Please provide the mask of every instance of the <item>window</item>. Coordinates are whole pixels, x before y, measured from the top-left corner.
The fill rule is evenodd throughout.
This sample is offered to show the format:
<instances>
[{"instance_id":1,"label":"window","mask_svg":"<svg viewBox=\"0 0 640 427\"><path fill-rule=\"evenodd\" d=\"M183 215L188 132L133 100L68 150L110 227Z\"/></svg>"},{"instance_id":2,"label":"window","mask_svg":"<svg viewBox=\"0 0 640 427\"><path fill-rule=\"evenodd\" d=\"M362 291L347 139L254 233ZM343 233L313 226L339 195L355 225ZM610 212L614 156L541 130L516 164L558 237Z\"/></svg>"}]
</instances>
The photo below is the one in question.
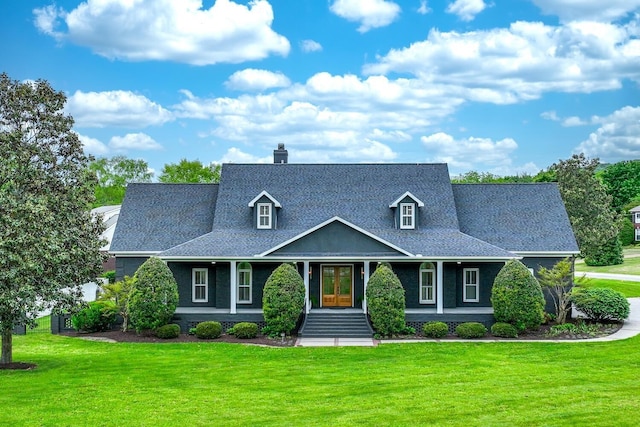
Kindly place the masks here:
<instances>
[{"instance_id":1,"label":"window","mask_svg":"<svg viewBox=\"0 0 640 427\"><path fill-rule=\"evenodd\" d=\"M192 271L192 302L208 302L208 269L204 268L194 268Z\"/></svg>"},{"instance_id":2,"label":"window","mask_svg":"<svg viewBox=\"0 0 640 427\"><path fill-rule=\"evenodd\" d=\"M257 229L272 229L271 223L272 217L271 213L272 205L269 203L258 203L257 206L258 210L257 215Z\"/></svg>"},{"instance_id":3,"label":"window","mask_svg":"<svg viewBox=\"0 0 640 427\"><path fill-rule=\"evenodd\" d=\"M636 241L640 241L640 229L635 229L635 239Z\"/></svg>"},{"instance_id":4,"label":"window","mask_svg":"<svg viewBox=\"0 0 640 427\"><path fill-rule=\"evenodd\" d=\"M252 300L252 291L251 287L252 279L252 270L251 265L247 262L243 262L239 264L237 271L238 278L237 279L237 303L246 304L251 304Z\"/></svg>"},{"instance_id":5,"label":"window","mask_svg":"<svg viewBox=\"0 0 640 427\"><path fill-rule=\"evenodd\" d=\"M636 212L635 215L635 221L633 222L637 223L640 223L640 212Z\"/></svg>"},{"instance_id":6,"label":"window","mask_svg":"<svg viewBox=\"0 0 640 427\"><path fill-rule=\"evenodd\" d=\"M415 205L412 203L400 203L400 229L415 229Z\"/></svg>"},{"instance_id":7,"label":"window","mask_svg":"<svg viewBox=\"0 0 640 427\"><path fill-rule=\"evenodd\" d=\"M463 302L479 302L479 268L464 268L463 271L464 278L463 289Z\"/></svg>"},{"instance_id":8,"label":"window","mask_svg":"<svg viewBox=\"0 0 640 427\"><path fill-rule=\"evenodd\" d=\"M435 304L435 269L432 263L422 263L420 266L420 304Z\"/></svg>"}]
</instances>

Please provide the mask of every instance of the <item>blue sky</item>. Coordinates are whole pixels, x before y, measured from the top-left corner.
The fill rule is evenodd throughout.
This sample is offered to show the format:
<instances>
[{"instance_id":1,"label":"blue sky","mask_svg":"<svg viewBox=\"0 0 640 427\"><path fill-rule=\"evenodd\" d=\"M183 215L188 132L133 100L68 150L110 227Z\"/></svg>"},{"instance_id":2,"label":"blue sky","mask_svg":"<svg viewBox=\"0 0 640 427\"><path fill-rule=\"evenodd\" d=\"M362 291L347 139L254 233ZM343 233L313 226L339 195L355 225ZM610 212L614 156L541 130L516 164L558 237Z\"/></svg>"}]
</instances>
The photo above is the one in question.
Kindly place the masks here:
<instances>
[{"instance_id":1,"label":"blue sky","mask_svg":"<svg viewBox=\"0 0 640 427\"><path fill-rule=\"evenodd\" d=\"M176 163L182 158L211 162L270 162L277 143L285 143L292 163L380 162L447 162L452 175L474 170L499 174L534 173L578 152L610 162L640 158L640 0L406 0L216 0L57 0L5 1L0 19L0 70L17 80L44 79L68 95L67 111L76 118L75 128L89 153L99 156L121 155L145 159L157 175L165 163Z\"/></svg>"}]
</instances>

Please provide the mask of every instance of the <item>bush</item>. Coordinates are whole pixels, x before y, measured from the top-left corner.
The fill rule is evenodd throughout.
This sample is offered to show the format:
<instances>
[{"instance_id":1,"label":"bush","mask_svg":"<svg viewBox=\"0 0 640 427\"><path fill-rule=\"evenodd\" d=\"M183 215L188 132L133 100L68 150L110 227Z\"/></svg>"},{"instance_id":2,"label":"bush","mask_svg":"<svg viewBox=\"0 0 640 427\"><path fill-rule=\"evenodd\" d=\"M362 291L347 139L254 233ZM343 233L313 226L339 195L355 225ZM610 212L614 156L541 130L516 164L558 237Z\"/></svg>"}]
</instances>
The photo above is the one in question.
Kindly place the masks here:
<instances>
[{"instance_id":1,"label":"bush","mask_svg":"<svg viewBox=\"0 0 640 427\"><path fill-rule=\"evenodd\" d=\"M487 331L486 327L482 324L477 322L467 322L459 325L455 328L456 335L463 339L478 338L484 337L486 335Z\"/></svg>"},{"instance_id":2,"label":"bush","mask_svg":"<svg viewBox=\"0 0 640 427\"><path fill-rule=\"evenodd\" d=\"M516 327L519 332L529 329L533 330L538 329L544 320L544 312L545 300L539 283L522 263L516 260L509 260L499 272L494 281L491 298L495 317L498 322L510 323Z\"/></svg>"},{"instance_id":3,"label":"bush","mask_svg":"<svg viewBox=\"0 0 640 427\"><path fill-rule=\"evenodd\" d=\"M424 324L422 329L424 337L433 338L440 338L445 337L448 333L448 326L446 323L438 321L431 321L433 322L428 322Z\"/></svg>"},{"instance_id":4,"label":"bush","mask_svg":"<svg viewBox=\"0 0 640 427\"><path fill-rule=\"evenodd\" d=\"M243 339L250 339L256 337L258 333L258 325L254 323L250 322L241 322L236 324L226 332L230 334L234 335L238 338Z\"/></svg>"},{"instance_id":5,"label":"bush","mask_svg":"<svg viewBox=\"0 0 640 427\"><path fill-rule=\"evenodd\" d=\"M158 338L164 339L168 339L177 338L180 334L180 326L177 324L167 324L156 329L155 334Z\"/></svg>"},{"instance_id":6,"label":"bush","mask_svg":"<svg viewBox=\"0 0 640 427\"><path fill-rule=\"evenodd\" d=\"M629 217L625 217L622 221L619 233L619 238L620 242L623 246L627 246L631 245L635 243L635 231L634 226Z\"/></svg>"},{"instance_id":7,"label":"bush","mask_svg":"<svg viewBox=\"0 0 640 427\"><path fill-rule=\"evenodd\" d=\"M110 330L113 323L115 322L117 310L115 306L112 302L102 301L96 301L94 302L90 302L87 306L71 317L72 327L78 331L89 332L97 332Z\"/></svg>"},{"instance_id":8,"label":"bush","mask_svg":"<svg viewBox=\"0 0 640 427\"><path fill-rule=\"evenodd\" d=\"M590 248L590 250L584 251L584 261L587 266L601 266L618 265L623 263L623 256L622 245L618 236L615 236L597 247Z\"/></svg>"},{"instance_id":9,"label":"bush","mask_svg":"<svg viewBox=\"0 0 640 427\"><path fill-rule=\"evenodd\" d=\"M384 264L380 264L371 276L367 285L366 295L368 311L373 326L377 333L382 336L391 336L395 334L401 334L405 329L405 292L400 281L391 268Z\"/></svg>"},{"instance_id":10,"label":"bush","mask_svg":"<svg viewBox=\"0 0 640 427\"><path fill-rule=\"evenodd\" d=\"M571 300L577 309L586 315L590 319L597 321L613 320L620 321L626 319L629 315L629 303L622 293L608 288L574 288L571 294Z\"/></svg>"},{"instance_id":11,"label":"bush","mask_svg":"<svg viewBox=\"0 0 640 427\"><path fill-rule=\"evenodd\" d=\"M130 293L128 302L129 318L136 331L155 329L170 322L178 302L178 293L176 281L171 271L163 261L156 257L151 257L141 265L135 274L135 281Z\"/></svg>"},{"instance_id":12,"label":"bush","mask_svg":"<svg viewBox=\"0 0 640 427\"><path fill-rule=\"evenodd\" d=\"M290 334L294 329L303 310L305 293L304 282L293 265L284 263L274 270L267 280L263 292L263 313L266 325L262 332L272 337L281 335L281 333Z\"/></svg>"},{"instance_id":13,"label":"bush","mask_svg":"<svg viewBox=\"0 0 640 427\"><path fill-rule=\"evenodd\" d=\"M200 339L215 339L220 337L222 333L222 326L220 322L214 321L204 321L206 322L201 322L196 325L195 335Z\"/></svg>"},{"instance_id":14,"label":"bush","mask_svg":"<svg viewBox=\"0 0 640 427\"><path fill-rule=\"evenodd\" d=\"M497 337L510 338L515 338L518 336L518 332L516 328L512 325L508 323L500 322L496 322L498 323L493 324L491 328L491 334Z\"/></svg>"}]
</instances>

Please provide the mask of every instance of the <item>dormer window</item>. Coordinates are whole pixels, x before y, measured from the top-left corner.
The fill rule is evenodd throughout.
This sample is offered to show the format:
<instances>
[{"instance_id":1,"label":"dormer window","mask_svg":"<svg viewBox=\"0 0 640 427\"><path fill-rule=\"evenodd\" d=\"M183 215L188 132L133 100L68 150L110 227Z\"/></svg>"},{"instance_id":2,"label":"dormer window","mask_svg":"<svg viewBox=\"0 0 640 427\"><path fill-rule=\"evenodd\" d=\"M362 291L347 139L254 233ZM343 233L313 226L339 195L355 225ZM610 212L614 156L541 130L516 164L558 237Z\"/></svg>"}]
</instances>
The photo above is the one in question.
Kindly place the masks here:
<instances>
[{"instance_id":1,"label":"dormer window","mask_svg":"<svg viewBox=\"0 0 640 427\"><path fill-rule=\"evenodd\" d=\"M277 225L277 213L275 208L282 208L281 204L272 196L267 191L263 191L248 204L249 207L254 209L254 215L255 227L258 229L275 229Z\"/></svg>"},{"instance_id":2,"label":"dormer window","mask_svg":"<svg viewBox=\"0 0 640 427\"><path fill-rule=\"evenodd\" d=\"M424 203L412 194L410 192L406 192L392 203L388 206L391 208L396 210L394 218L395 218L395 227L402 229L413 229L417 228L418 208L424 207Z\"/></svg>"}]
</instances>

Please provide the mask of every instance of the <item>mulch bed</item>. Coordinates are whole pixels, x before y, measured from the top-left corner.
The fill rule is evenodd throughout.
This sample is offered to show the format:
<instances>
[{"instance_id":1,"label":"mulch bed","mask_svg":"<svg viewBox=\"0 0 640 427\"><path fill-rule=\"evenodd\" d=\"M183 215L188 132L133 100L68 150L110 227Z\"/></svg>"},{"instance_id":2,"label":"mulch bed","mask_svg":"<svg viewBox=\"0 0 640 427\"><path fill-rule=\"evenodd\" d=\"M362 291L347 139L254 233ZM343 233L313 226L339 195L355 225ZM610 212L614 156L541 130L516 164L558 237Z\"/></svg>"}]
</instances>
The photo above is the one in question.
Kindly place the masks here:
<instances>
[{"instance_id":1,"label":"mulch bed","mask_svg":"<svg viewBox=\"0 0 640 427\"><path fill-rule=\"evenodd\" d=\"M37 365L32 363L14 362L13 363L5 364L0 364L0 370L30 370L35 369Z\"/></svg>"}]
</instances>

